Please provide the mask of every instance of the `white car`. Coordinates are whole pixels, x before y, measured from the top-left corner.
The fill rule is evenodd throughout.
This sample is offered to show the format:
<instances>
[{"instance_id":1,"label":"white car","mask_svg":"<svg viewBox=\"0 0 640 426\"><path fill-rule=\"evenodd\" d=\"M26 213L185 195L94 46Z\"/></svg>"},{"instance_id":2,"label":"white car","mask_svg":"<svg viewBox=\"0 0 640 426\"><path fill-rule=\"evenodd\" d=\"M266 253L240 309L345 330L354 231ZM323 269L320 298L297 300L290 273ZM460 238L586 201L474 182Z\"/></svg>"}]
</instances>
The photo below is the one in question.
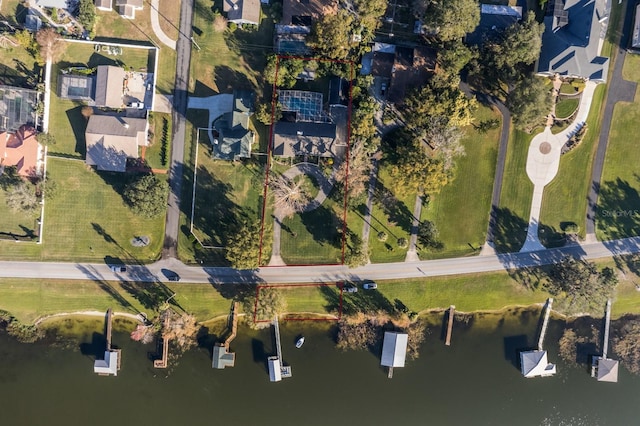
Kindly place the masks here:
<instances>
[{"instance_id":1,"label":"white car","mask_svg":"<svg viewBox=\"0 0 640 426\"><path fill-rule=\"evenodd\" d=\"M363 289L368 290L377 289L377 285L375 282L371 281L367 281L363 283Z\"/></svg>"},{"instance_id":2,"label":"white car","mask_svg":"<svg viewBox=\"0 0 640 426\"><path fill-rule=\"evenodd\" d=\"M126 267L122 265L111 265L110 268L113 272L126 272Z\"/></svg>"}]
</instances>

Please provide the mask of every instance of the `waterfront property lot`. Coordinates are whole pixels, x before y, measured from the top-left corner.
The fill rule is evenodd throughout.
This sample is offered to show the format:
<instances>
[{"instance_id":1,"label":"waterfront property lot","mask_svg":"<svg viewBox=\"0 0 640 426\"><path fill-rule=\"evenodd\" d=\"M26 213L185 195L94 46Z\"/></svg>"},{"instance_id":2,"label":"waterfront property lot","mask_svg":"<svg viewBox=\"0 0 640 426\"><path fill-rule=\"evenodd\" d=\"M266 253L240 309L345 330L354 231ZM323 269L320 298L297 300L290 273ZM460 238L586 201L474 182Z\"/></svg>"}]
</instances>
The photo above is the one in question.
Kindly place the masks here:
<instances>
[{"instance_id":1,"label":"waterfront property lot","mask_svg":"<svg viewBox=\"0 0 640 426\"><path fill-rule=\"evenodd\" d=\"M637 132L637 124L640 117L640 105L636 94L636 103L617 103L614 109L613 122L609 135L609 141L606 153L596 214L597 235L599 239L614 239L640 235L640 167L635 156L630 154L638 150L635 138L630 136Z\"/></svg>"},{"instance_id":2,"label":"waterfront property lot","mask_svg":"<svg viewBox=\"0 0 640 426\"><path fill-rule=\"evenodd\" d=\"M0 189L0 239L12 241L16 239L25 240L31 240L35 241L39 226L37 221L42 209L38 208L31 213L16 212L11 210L7 205L6 200L6 192ZM28 188L33 188L30 184Z\"/></svg>"},{"instance_id":3,"label":"waterfront property lot","mask_svg":"<svg viewBox=\"0 0 640 426\"><path fill-rule=\"evenodd\" d=\"M600 129L600 121L606 90L605 85L600 85L596 89L587 121L587 131L582 142L572 150L561 157L558 173L552 182L545 187L540 218L540 238L542 243L548 247L556 245L562 238L561 232L568 223L576 223L580 228L580 236L585 237L587 198L591 183L592 175L592 162L597 148Z\"/></svg>"},{"instance_id":4,"label":"waterfront property lot","mask_svg":"<svg viewBox=\"0 0 640 426\"><path fill-rule=\"evenodd\" d=\"M156 259L161 248L164 228L164 215L154 219L144 219L133 214L116 191L120 190L129 176L125 174L102 174L89 169L80 161L49 157L48 162L48 176L56 185L54 199L46 200L43 245L6 243L0 244L0 257L7 258L42 259L47 260L102 261L108 256L126 261L150 261ZM133 237L148 235L151 241L148 247L133 247L130 242Z\"/></svg>"},{"instance_id":5,"label":"waterfront property lot","mask_svg":"<svg viewBox=\"0 0 640 426\"><path fill-rule=\"evenodd\" d=\"M420 255L422 259L437 257L452 257L475 253L485 242L488 225L493 185L501 127L500 123L496 128L481 133L471 126L465 129L466 133L462 141L466 154L458 159L455 174L455 179L444 187L439 194L435 194L423 211L422 218L433 221L439 231L439 237L445 248L440 252L432 253L423 251ZM501 123L501 117L498 111L481 105L475 113L475 124L489 120L497 120Z\"/></svg>"},{"instance_id":6,"label":"waterfront property lot","mask_svg":"<svg viewBox=\"0 0 640 426\"><path fill-rule=\"evenodd\" d=\"M370 257L371 261L375 263L403 261L406 256L416 196L416 191L404 191L400 193L394 193L389 172L389 165L381 162L378 173L373 205L371 215L371 225L369 241ZM382 242L378 236L381 232L387 235L386 240ZM364 215L364 205L359 210ZM406 244L398 244L403 239Z\"/></svg>"},{"instance_id":7,"label":"waterfront property lot","mask_svg":"<svg viewBox=\"0 0 640 426\"><path fill-rule=\"evenodd\" d=\"M506 156L500 201L496 214L496 224L494 230L494 241L496 249L500 252L514 252L519 251L525 241L533 191L533 185L526 173L526 165L528 149L533 136L542 129L534 130L532 134L513 129L509 142Z\"/></svg>"}]
</instances>

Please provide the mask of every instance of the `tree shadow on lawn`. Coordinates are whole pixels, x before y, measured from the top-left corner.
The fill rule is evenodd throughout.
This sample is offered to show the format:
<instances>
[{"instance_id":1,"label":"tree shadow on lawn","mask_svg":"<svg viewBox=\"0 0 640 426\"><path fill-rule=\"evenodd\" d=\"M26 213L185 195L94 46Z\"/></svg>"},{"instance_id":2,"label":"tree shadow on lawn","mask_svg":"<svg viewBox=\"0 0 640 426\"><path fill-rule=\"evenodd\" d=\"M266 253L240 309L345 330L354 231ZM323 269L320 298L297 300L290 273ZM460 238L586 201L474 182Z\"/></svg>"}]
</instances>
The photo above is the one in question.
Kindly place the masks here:
<instances>
[{"instance_id":1,"label":"tree shadow on lawn","mask_svg":"<svg viewBox=\"0 0 640 426\"><path fill-rule=\"evenodd\" d=\"M96 283L100 289L101 289L117 302L120 306L126 309L130 310L137 311L117 290L114 286L101 275L94 267L90 266L77 265L77 268L89 279Z\"/></svg>"},{"instance_id":2,"label":"tree shadow on lawn","mask_svg":"<svg viewBox=\"0 0 640 426\"><path fill-rule=\"evenodd\" d=\"M343 221L335 214L334 210L321 204L319 207L309 212L299 214L300 218L306 229L312 237L314 241L322 245L327 244L340 249L342 245L342 239Z\"/></svg>"},{"instance_id":3,"label":"tree shadow on lawn","mask_svg":"<svg viewBox=\"0 0 640 426\"><path fill-rule=\"evenodd\" d=\"M87 125L87 120L83 117L81 111L83 107L79 105L66 111L67 119L68 119L72 129L76 143L75 147L75 151L84 157L86 154L86 146L85 133ZM59 138L65 135L58 135Z\"/></svg>"},{"instance_id":4,"label":"tree shadow on lawn","mask_svg":"<svg viewBox=\"0 0 640 426\"><path fill-rule=\"evenodd\" d=\"M215 71L214 80L220 94L221 93L231 93L235 90L240 89L245 89L249 90L254 89L254 85L249 80L246 75L222 64L221 66L215 66Z\"/></svg>"},{"instance_id":5,"label":"tree shadow on lawn","mask_svg":"<svg viewBox=\"0 0 640 426\"><path fill-rule=\"evenodd\" d=\"M380 207L387 218L388 224L397 226L408 233L411 231L412 224L414 217L412 212L405 204L405 203L398 199L390 189L386 188L381 180L377 179L374 194L374 202Z\"/></svg>"},{"instance_id":6,"label":"tree shadow on lawn","mask_svg":"<svg viewBox=\"0 0 640 426\"><path fill-rule=\"evenodd\" d=\"M491 213L490 222L491 220L491 239L497 252L502 253L514 253L519 251L522 247L525 241L528 227L528 221L518 216L511 210L507 208L499 208L493 207Z\"/></svg>"},{"instance_id":7,"label":"tree shadow on lawn","mask_svg":"<svg viewBox=\"0 0 640 426\"><path fill-rule=\"evenodd\" d=\"M640 195L637 189L632 186L628 181L616 177L616 180L603 182L599 189L598 205L596 214L597 226L604 233L607 238L612 240L640 235ZM640 182L640 176L634 175L636 181Z\"/></svg>"},{"instance_id":8,"label":"tree shadow on lawn","mask_svg":"<svg viewBox=\"0 0 640 426\"><path fill-rule=\"evenodd\" d=\"M342 305L342 315L349 316L354 315L360 312L373 315L379 312L384 312L390 315L396 315L402 312L398 308L405 305L397 299L395 303L386 298L383 294L376 290L364 290L360 287L356 293L352 293L342 292L342 301L340 301L340 290L339 285L334 286L319 286L320 290L327 303L324 308L329 312L339 312Z\"/></svg>"}]
</instances>

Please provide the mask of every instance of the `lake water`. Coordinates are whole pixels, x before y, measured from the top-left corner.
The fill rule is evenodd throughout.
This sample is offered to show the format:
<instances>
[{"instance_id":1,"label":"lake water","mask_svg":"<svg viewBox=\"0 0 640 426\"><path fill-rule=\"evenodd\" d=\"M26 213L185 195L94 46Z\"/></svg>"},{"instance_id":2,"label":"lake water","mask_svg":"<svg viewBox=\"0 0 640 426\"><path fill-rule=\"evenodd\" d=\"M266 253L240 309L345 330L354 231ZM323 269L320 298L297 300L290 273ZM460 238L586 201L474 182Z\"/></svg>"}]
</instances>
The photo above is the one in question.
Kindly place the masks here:
<instances>
[{"instance_id":1,"label":"lake water","mask_svg":"<svg viewBox=\"0 0 640 426\"><path fill-rule=\"evenodd\" d=\"M99 377L92 372L95 347L75 343L66 348L45 343L20 344L0 334L0 425L159 425L208 424L257 425L392 425L411 424L472 425L639 425L640 379L621 369L618 384L599 383L588 374L586 368L568 367L557 357L557 342L563 325L557 321L551 324L546 341L551 361L558 363L558 375L548 378L524 379L513 362L514 347L533 345L539 313L523 314L519 312L479 317L467 325L460 323L455 327L451 347L444 347L439 328L432 329L421 349L420 357L395 370L392 380L379 365L379 354L374 351L342 352L335 348L331 330L318 324L282 323L283 358L292 366L293 377L277 383L270 383L265 364L266 355L273 352L271 329L255 332L242 327L231 347L236 353L236 367L223 370L212 370L209 349L201 348L188 352L168 371L154 370L148 356L156 347L132 342L126 333L115 333L113 342L123 348L122 367L118 377ZM303 331L307 340L302 349L294 349L295 336Z\"/></svg>"}]
</instances>

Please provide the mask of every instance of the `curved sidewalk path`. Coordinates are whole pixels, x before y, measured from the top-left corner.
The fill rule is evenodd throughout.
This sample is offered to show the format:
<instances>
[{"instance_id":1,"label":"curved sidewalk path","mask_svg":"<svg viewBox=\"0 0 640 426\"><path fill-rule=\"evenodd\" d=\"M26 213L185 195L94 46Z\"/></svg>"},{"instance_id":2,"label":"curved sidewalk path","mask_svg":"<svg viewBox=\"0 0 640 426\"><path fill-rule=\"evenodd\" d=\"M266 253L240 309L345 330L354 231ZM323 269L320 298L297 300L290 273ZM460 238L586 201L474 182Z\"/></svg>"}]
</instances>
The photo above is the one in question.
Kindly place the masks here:
<instances>
[{"instance_id":1,"label":"curved sidewalk path","mask_svg":"<svg viewBox=\"0 0 640 426\"><path fill-rule=\"evenodd\" d=\"M153 30L155 34L162 43L173 50L176 50L176 46L177 42L166 35L162 29L159 22L159 15L158 11L159 5L159 0L151 0L150 5L150 9L151 25Z\"/></svg>"},{"instance_id":2,"label":"curved sidewalk path","mask_svg":"<svg viewBox=\"0 0 640 426\"><path fill-rule=\"evenodd\" d=\"M319 185L319 191L315 198L306 205L300 213L304 213L312 211L318 208L327 198L333 187L334 178L333 175L328 179L322 172L317 165L310 163L301 163L292 167L282 174L283 176L292 181L295 177L302 175L307 175L313 177ZM281 231L283 218L281 213L277 211L274 214L274 223L272 249L271 257L268 266L284 266L286 265L281 256Z\"/></svg>"},{"instance_id":3,"label":"curved sidewalk path","mask_svg":"<svg viewBox=\"0 0 640 426\"><path fill-rule=\"evenodd\" d=\"M554 179L559 169L561 150L565 143L585 125L589 112L597 84L589 80L582 93L578 111L574 120L569 127L557 134L552 134L550 126L545 127L544 131L533 138L529 148L526 166L527 175L534 185L533 193L526 239L524 244L520 251L525 252L544 250L546 248L540 243L538 235L539 221L543 197L544 187Z\"/></svg>"}]
</instances>

